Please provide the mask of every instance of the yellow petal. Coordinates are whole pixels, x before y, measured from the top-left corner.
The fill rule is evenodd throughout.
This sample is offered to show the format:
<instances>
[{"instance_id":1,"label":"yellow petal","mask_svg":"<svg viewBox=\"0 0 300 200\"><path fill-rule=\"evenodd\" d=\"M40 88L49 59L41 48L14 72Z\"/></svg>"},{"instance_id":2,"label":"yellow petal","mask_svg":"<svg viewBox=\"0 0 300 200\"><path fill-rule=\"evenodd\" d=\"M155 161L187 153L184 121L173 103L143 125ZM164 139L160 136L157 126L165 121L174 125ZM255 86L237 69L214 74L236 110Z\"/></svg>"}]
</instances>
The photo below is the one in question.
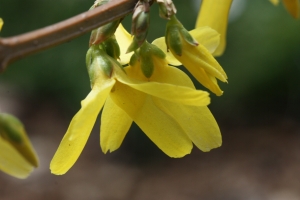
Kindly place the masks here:
<instances>
[{"instance_id":1,"label":"yellow petal","mask_svg":"<svg viewBox=\"0 0 300 200\"><path fill-rule=\"evenodd\" d=\"M211 53L213 53L216 49L218 46L220 42L220 34L216 31L212 29L209 27L198 27L198 28L191 30L190 33L198 42L198 43L202 45Z\"/></svg>"},{"instance_id":2,"label":"yellow petal","mask_svg":"<svg viewBox=\"0 0 300 200\"><path fill-rule=\"evenodd\" d=\"M126 30L121 23L120 23L115 33L116 39L120 47L121 54L120 57L120 63L123 65L128 64L130 60L131 55L132 57L133 52L129 53L126 53L127 49L130 45L132 41L132 37Z\"/></svg>"},{"instance_id":3,"label":"yellow petal","mask_svg":"<svg viewBox=\"0 0 300 200\"><path fill-rule=\"evenodd\" d=\"M156 106L174 118L197 147L203 151L208 151L213 148L219 147L222 142L220 131L216 122L213 116L209 110L206 106L200 107L188 106L177 104L156 98L153 98ZM173 84L195 88L192 82L188 76L180 70L174 67L166 67L163 72L164 76L156 76L155 79L159 81L160 77L165 79L160 79L168 83Z\"/></svg>"},{"instance_id":4,"label":"yellow petal","mask_svg":"<svg viewBox=\"0 0 300 200\"><path fill-rule=\"evenodd\" d=\"M181 63L181 62L176 59L171 52L167 50L167 47L165 42L165 38L163 37L155 39L152 43L153 44L160 48L166 55L166 59L169 64L175 66L183 65Z\"/></svg>"},{"instance_id":5,"label":"yellow petal","mask_svg":"<svg viewBox=\"0 0 300 200\"><path fill-rule=\"evenodd\" d=\"M156 82L146 82L140 81L133 79L129 79L124 72L119 69L118 68L118 72L116 72L116 76L118 81L131 87L142 92L173 102L179 103L187 105L202 106L208 105L210 102L209 94L206 92L193 89L186 87L169 84L162 83Z\"/></svg>"},{"instance_id":6,"label":"yellow petal","mask_svg":"<svg viewBox=\"0 0 300 200\"><path fill-rule=\"evenodd\" d=\"M81 103L82 107L73 118L66 133L61 142L58 149L55 154L51 162L50 167L52 173L57 175L61 175L67 172L74 164L78 158L82 151L86 143L92 129L94 125L96 119L105 101L115 83L115 79L109 79L103 80L99 83L97 81L94 85L92 90L89 94Z\"/></svg>"},{"instance_id":7,"label":"yellow petal","mask_svg":"<svg viewBox=\"0 0 300 200\"><path fill-rule=\"evenodd\" d=\"M277 6L279 4L279 0L269 0L273 5Z\"/></svg>"},{"instance_id":8,"label":"yellow petal","mask_svg":"<svg viewBox=\"0 0 300 200\"><path fill-rule=\"evenodd\" d=\"M203 0L200 9L196 24L196 27L208 26L215 30L219 33L221 34L220 44L216 50L213 55L218 56L222 55L225 49L226 45L226 34L228 21L228 17L230 8L232 1L233 0Z\"/></svg>"},{"instance_id":9,"label":"yellow petal","mask_svg":"<svg viewBox=\"0 0 300 200\"><path fill-rule=\"evenodd\" d=\"M33 170L34 166L32 165L24 159L24 157L7 142L0 137L0 170L12 176L23 179L27 177Z\"/></svg>"},{"instance_id":10,"label":"yellow petal","mask_svg":"<svg viewBox=\"0 0 300 200\"><path fill-rule=\"evenodd\" d=\"M214 148L221 146L222 142L222 137L218 125L213 116L209 110L206 106L200 107L188 106L172 103L156 98L155 105L168 114L173 117L177 121L188 136L199 149L205 152L209 151Z\"/></svg>"},{"instance_id":11,"label":"yellow petal","mask_svg":"<svg viewBox=\"0 0 300 200\"><path fill-rule=\"evenodd\" d=\"M218 85L216 79L207 73L206 73L204 69L203 69L199 66L187 60L184 64L188 70L203 86L207 88L212 92L219 96L223 94L223 92Z\"/></svg>"},{"instance_id":12,"label":"yellow petal","mask_svg":"<svg viewBox=\"0 0 300 200\"><path fill-rule=\"evenodd\" d=\"M127 113L120 108L112 101L110 97L109 96L105 103L101 117L100 139L100 145L104 154L108 151L112 152L118 149L123 141L131 125L133 120L127 115Z\"/></svg>"},{"instance_id":13,"label":"yellow petal","mask_svg":"<svg viewBox=\"0 0 300 200\"><path fill-rule=\"evenodd\" d=\"M294 18L298 18L299 16L300 9L299 0L283 0L283 2L286 8L289 12Z\"/></svg>"},{"instance_id":14,"label":"yellow petal","mask_svg":"<svg viewBox=\"0 0 300 200\"><path fill-rule=\"evenodd\" d=\"M153 102L150 96L138 91L131 88L130 87L119 82L117 82L114 90L110 95L113 101L129 115L137 124L143 131L164 153L171 157L181 157L187 154L189 154L192 148L192 144L190 140L175 120L161 110L156 107Z\"/></svg>"}]
</instances>

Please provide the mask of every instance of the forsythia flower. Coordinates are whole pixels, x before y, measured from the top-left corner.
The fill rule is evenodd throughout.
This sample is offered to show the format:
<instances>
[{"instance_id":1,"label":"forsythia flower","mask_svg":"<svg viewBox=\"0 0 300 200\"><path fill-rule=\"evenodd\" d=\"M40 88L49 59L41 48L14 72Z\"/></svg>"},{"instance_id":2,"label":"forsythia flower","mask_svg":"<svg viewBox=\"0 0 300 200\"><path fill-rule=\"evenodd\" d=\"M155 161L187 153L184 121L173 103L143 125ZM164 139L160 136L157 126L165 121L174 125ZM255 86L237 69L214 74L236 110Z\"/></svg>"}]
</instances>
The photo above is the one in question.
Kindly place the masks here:
<instances>
[{"instance_id":1,"label":"forsythia flower","mask_svg":"<svg viewBox=\"0 0 300 200\"><path fill-rule=\"evenodd\" d=\"M21 122L16 118L11 115L1 113L0 116L0 170L12 176L19 178L26 178L31 172L34 168L38 166L38 160L35 152L27 136L23 126Z\"/></svg>"},{"instance_id":2,"label":"forsythia flower","mask_svg":"<svg viewBox=\"0 0 300 200\"><path fill-rule=\"evenodd\" d=\"M216 56L221 56L223 53L226 47L226 35L228 20L229 11L231 6L232 0L202 0L202 1L201 5L196 24L196 28L201 27L208 26L220 33L220 44L214 52L213 55Z\"/></svg>"},{"instance_id":3,"label":"forsythia flower","mask_svg":"<svg viewBox=\"0 0 300 200\"><path fill-rule=\"evenodd\" d=\"M210 112L206 107L201 107L209 104L208 92L198 91L191 87L191 81L179 71L170 67L165 63L164 73L160 73L154 69L152 76L157 78L144 79L142 73L138 71L137 67L131 66L125 68L126 74L119 63L96 46L92 46L89 51L92 51L91 59L87 56L88 69L92 85L92 89L88 96L81 103L82 106L78 113L74 116L62 141L50 164L51 172L58 175L66 173L74 164L83 150L96 119L105 102L101 120L101 147L104 152L116 150L121 144L133 120L159 148L168 155L172 157L181 157L189 153L192 148L192 144L191 140L204 151L208 151L221 145L221 136L218 126ZM184 113L186 118L177 115ZM181 123L178 123L174 118L178 118ZM204 133L200 133L195 131L203 130ZM193 122L196 124L189 126L187 125ZM190 129L190 135L185 134ZM175 85L172 83L179 83Z\"/></svg>"},{"instance_id":4,"label":"forsythia flower","mask_svg":"<svg viewBox=\"0 0 300 200\"><path fill-rule=\"evenodd\" d=\"M199 82L218 96L222 95L223 91L219 87L216 78L223 82L227 82L227 76L223 69L211 54L211 53L215 51L219 43L219 34L215 31L208 27L204 27L198 28L189 32L185 30L181 23L173 16L167 25L166 38L162 38L156 39L153 43L165 51L166 54L168 54L167 59L171 65L179 65L182 63ZM172 55L166 51L170 49ZM174 61L174 57L176 58Z\"/></svg>"},{"instance_id":5,"label":"forsythia flower","mask_svg":"<svg viewBox=\"0 0 300 200\"><path fill-rule=\"evenodd\" d=\"M300 14L299 15L300 11L300 5L299 0L282 0L284 5L290 14L295 18L299 18ZM279 1L280 0L270 0L274 5L278 5Z\"/></svg>"}]
</instances>

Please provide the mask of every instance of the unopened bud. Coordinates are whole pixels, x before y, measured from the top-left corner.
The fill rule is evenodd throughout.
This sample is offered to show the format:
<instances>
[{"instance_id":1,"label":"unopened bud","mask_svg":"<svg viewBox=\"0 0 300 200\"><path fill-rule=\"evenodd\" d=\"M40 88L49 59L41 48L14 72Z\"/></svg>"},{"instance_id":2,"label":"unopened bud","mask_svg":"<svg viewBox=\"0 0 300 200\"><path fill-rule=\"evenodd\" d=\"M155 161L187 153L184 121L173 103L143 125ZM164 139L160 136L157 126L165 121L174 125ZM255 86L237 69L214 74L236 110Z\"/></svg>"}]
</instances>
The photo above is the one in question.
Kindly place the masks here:
<instances>
[{"instance_id":1,"label":"unopened bud","mask_svg":"<svg viewBox=\"0 0 300 200\"><path fill-rule=\"evenodd\" d=\"M99 44L104 41L113 36L116 30L119 25L120 21L120 19L117 20L112 22L111 22L102 26L98 28L93 30L91 34L89 43L90 47L92 45Z\"/></svg>"},{"instance_id":2,"label":"unopened bud","mask_svg":"<svg viewBox=\"0 0 300 200\"><path fill-rule=\"evenodd\" d=\"M135 50L141 46L144 42L147 36L150 22L150 12L149 14L150 9L149 2L145 0L143 1L139 1L139 2L134 9L133 13L132 22L131 34L134 35L134 38L131 44L127 50L127 54L128 53Z\"/></svg>"},{"instance_id":3,"label":"unopened bud","mask_svg":"<svg viewBox=\"0 0 300 200\"><path fill-rule=\"evenodd\" d=\"M159 14L161 18L167 19L169 20L171 16L173 16L177 11L175 6L172 1L173 0L157 0L157 1L159 8Z\"/></svg>"}]
</instances>

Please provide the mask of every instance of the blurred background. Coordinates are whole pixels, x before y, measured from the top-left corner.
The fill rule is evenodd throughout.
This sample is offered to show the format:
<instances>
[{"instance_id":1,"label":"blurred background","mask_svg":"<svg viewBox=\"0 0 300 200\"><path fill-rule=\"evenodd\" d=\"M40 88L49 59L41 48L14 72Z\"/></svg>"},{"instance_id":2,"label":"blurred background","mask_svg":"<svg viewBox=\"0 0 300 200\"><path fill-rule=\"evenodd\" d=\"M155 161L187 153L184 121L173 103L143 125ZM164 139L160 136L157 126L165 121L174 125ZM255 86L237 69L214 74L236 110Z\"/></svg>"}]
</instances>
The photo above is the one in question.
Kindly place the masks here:
<instances>
[{"instance_id":1,"label":"blurred background","mask_svg":"<svg viewBox=\"0 0 300 200\"><path fill-rule=\"evenodd\" d=\"M173 159L166 156L134 125L127 135L120 149L115 152L104 155L99 148L99 130L100 124L98 120L83 152L71 170L63 176L55 176L50 173L49 164L73 116L80 109L80 102L90 92L89 81L85 65L85 56L88 46L89 34L50 49L25 58L10 65L4 73L0 75L0 111L14 114L23 121L40 159L40 166L27 180L18 180L0 172L0 200L31 199L47 199L71 200L90 199L119 200L148 200L152 199L171 200L296 200L300 199L300 48L300 20L293 19L281 4L275 8L268 0L235 0L232 8L228 30L227 49L222 57L217 58L229 76L229 84L219 83L224 92L222 97L211 95L213 103L209 106L219 124L223 137L223 146L206 154L194 147L192 154L180 159ZM87 10L94 2L86 0L41 1L34 0L11 0L1 1L0 16L5 21L0 37L8 37L41 28L71 17ZM194 27L200 1L186 1L174 0L178 13L178 17L188 30ZM163 36L166 22L158 17L158 7L152 6L151 26L148 41ZM130 28L130 15L125 21L125 27ZM203 88L195 82L198 89Z\"/></svg>"}]
</instances>

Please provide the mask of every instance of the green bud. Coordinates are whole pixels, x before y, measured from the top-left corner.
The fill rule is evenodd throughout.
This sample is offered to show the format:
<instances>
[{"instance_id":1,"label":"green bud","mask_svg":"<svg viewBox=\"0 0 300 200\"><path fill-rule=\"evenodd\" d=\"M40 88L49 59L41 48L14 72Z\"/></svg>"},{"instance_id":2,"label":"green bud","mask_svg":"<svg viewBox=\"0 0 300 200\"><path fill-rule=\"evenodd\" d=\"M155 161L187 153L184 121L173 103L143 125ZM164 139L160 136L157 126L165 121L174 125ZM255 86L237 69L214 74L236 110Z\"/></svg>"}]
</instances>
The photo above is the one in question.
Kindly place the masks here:
<instances>
[{"instance_id":1,"label":"green bud","mask_svg":"<svg viewBox=\"0 0 300 200\"><path fill-rule=\"evenodd\" d=\"M131 34L134 35L133 41L132 42L128 48L127 51L127 53L137 50L144 42L146 39L148 32L150 21L150 12L149 14L150 9L149 2L147 1L139 1L139 2L134 9L133 14L132 21Z\"/></svg>"},{"instance_id":2,"label":"green bud","mask_svg":"<svg viewBox=\"0 0 300 200\"><path fill-rule=\"evenodd\" d=\"M113 36L116 30L119 25L120 21L120 19L117 20L112 22L111 22L102 26L98 28L93 30L91 34L89 43L90 47L92 45L99 44L104 41Z\"/></svg>"},{"instance_id":3,"label":"green bud","mask_svg":"<svg viewBox=\"0 0 300 200\"><path fill-rule=\"evenodd\" d=\"M171 16L173 16L177 11L175 6L172 1L173 0L157 0L157 1L159 8L159 14L161 18L167 19L169 20Z\"/></svg>"},{"instance_id":4,"label":"green bud","mask_svg":"<svg viewBox=\"0 0 300 200\"><path fill-rule=\"evenodd\" d=\"M11 115L3 113L0 113L0 137L9 143L17 152L31 164L36 167L38 166L38 159L36 154L30 142L23 125L20 120L19 120L15 117Z\"/></svg>"}]
</instances>

